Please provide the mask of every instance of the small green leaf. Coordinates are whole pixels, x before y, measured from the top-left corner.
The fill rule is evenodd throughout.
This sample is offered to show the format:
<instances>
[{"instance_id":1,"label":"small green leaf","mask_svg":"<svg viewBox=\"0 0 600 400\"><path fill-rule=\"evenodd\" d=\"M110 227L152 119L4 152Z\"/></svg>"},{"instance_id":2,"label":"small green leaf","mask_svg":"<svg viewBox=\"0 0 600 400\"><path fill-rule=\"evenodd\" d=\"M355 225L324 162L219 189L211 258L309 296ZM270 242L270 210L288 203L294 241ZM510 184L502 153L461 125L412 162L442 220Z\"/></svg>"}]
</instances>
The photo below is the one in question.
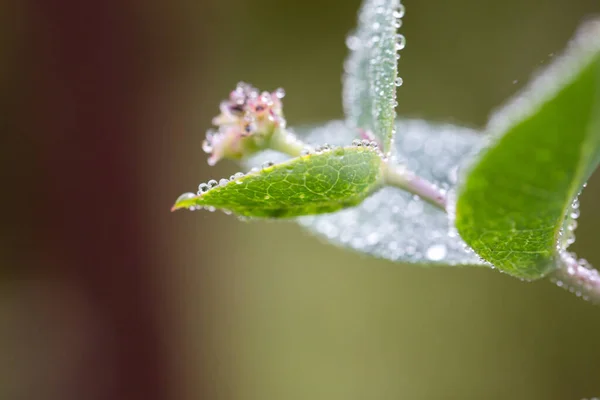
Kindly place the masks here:
<instances>
[{"instance_id":1,"label":"small green leaf","mask_svg":"<svg viewBox=\"0 0 600 400\"><path fill-rule=\"evenodd\" d=\"M358 206L325 215L300 217L297 221L308 230L333 244L376 257L398 262L426 265L485 265L450 227L450 221L445 213L413 195L395 187L385 187L369 197ZM405 120L397 123L396 128L404 133L396 137L394 145L397 160L419 175L445 189L450 190L454 187L460 163L480 145L482 137L472 130L445 124L433 124L420 120ZM356 130L350 128L343 121L334 121L319 127L299 129L296 133L309 143L325 143L340 144L347 143L356 137ZM265 154L258 154L249 160L249 165L258 165L267 160L285 160L285 155L270 151Z\"/></svg>"},{"instance_id":2,"label":"small green leaf","mask_svg":"<svg viewBox=\"0 0 600 400\"><path fill-rule=\"evenodd\" d=\"M479 255L502 271L523 279L535 279L543 276L554 268L563 220L572 201L597 165L600 158L600 22L587 24L575 39L564 56L559 59L526 90L490 121L488 128L494 140L473 165L459 191L456 213L456 226L461 236Z\"/></svg>"},{"instance_id":3,"label":"small green leaf","mask_svg":"<svg viewBox=\"0 0 600 400\"><path fill-rule=\"evenodd\" d=\"M369 146L335 147L326 151L296 158L260 169L233 180L222 180L221 184L203 193L192 197L183 194L172 209L210 207L230 211L238 215L248 217L289 218L304 215L327 213L358 204L382 186L381 177L382 158L378 150Z\"/></svg>"},{"instance_id":4,"label":"small green leaf","mask_svg":"<svg viewBox=\"0 0 600 400\"><path fill-rule=\"evenodd\" d=\"M350 52L345 64L344 88L343 93L345 112L351 125L372 132L377 139L382 143L384 152L389 152L393 140L395 119L396 96L397 72L397 51L404 46L404 37L395 33L404 9L399 0L365 0L359 13L358 27L355 33L348 37L347 42Z\"/></svg>"}]
</instances>

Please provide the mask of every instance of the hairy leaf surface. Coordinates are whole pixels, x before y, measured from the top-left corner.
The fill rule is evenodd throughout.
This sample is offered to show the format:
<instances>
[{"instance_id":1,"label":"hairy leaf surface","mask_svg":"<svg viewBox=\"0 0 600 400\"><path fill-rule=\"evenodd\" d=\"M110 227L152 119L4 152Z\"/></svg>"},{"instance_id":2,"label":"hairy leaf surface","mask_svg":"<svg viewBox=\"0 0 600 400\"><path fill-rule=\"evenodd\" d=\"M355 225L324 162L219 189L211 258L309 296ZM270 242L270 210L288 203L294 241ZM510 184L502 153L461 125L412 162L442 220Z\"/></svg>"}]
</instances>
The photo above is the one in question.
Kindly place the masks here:
<instances>
[{"instance_id":1,"label":"hairy leaf surface","mask_svg":"<svg viewBox=\"0 0 600 400\"><path fill-rule=\"evenodd\" d=\"M358 26L354 34L349 36L347 42L350 52L345 64L344 88L343 93L345 111L349 122L353 126L372 132L382 145L384 152L388 152L392 146L396 113L397 49L403 47L404 38L396 35L396 28L403 13L403 7L398 0L365 0L359 13Z\"/></svg>"}]
</instances>

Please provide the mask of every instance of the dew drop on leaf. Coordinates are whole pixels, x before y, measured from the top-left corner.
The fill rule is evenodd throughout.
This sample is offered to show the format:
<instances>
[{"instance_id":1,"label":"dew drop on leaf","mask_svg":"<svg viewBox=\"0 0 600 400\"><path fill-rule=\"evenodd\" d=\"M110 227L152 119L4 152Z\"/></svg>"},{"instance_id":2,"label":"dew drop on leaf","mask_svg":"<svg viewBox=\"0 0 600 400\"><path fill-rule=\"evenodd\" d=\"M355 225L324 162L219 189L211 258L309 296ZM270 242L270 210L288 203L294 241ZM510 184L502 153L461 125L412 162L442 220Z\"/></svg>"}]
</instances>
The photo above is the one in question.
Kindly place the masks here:
<instances>
[{"instance_id":1,"label":"dew drop on leaf","mask_svg":"<svg viewBox=\"0 0 600 400\"><path fill-rule=\"evenodd\" d=\"M406 42L405 36L401 34L398 34L396 38L397 39L396 46L396 50L402 50L405 48Z\"/></svg>"},{"instance_id":2,"label":"dew drop on leaf","mask_svg":"<svg viewBox=\"0 0 600 400\"><path fill-rule=\"evenodd\" d=\"M264 162L261 166L262 169L266 169L274 165L274 162L270 161L265 161L267 162Z\"/></svg>"},{"instance_id":3,"label":"dew drop on leaf","mask_svg":"<svg viewBox=\"0 0 600 400\"><path fill-rule=\"evenodd\" d=\"M206 153L210 153L214 150L213 149L211 145L210 141L206 140L205 139L202 143L202 150Z\"/></svg>"},{"instance_id":4,"label":"dew drop on leaf","mask_svg":"<svg viewBox=\"0 0 600 400\"><path fill-rule=\"evenodd\" d=\"M427 259L433 261L439 261L443 260L446 256L447 252L446 246L442 244L437 244L431 246L427 249L426 256Z\"/></svg>"},{"instance_id":5,"label":"dew drop on leaf","mask_svg":"<svg viewBox=\"0 0 600 400\"><path fill-rule=\"evenodd\" d=\"M198 188L198 194L201 194L207 192L210 188L208 184L206 183L201 183Z\"/></svg>"},{"instance_id":6,"label":"dew drop on leaf","mask_svg":"<svg viewBox=\"0 0 600 400\"><path fill-rule=\"evenodd\" d=\"M400 4L397 9L393 12L393 16L398 19L400 19L404 17L405 13L405 6L402 4Z\"/></svg>"},{"instance_id":7,"label":"dew drop on leaf","mask_svg":"<svg viewBox=\"0 0 600 400\"><path fill-rule=\"evenodd\" d=\"M195 194L191 192L186 192L188 193L184 193L177 198L176 202L178 202L191 199L195 197L196 196Z\"/></svg>"},{"instance_id":8,"label":"dew drop on leaf","mask_svg":"<svg viewBox=\"0 0 600 400\"><path fill-rule=\"evenodd\" d=\"M349 35L346 39L346 45L350 51L355 51L359 50L362 44L360 38L355 35Z\"/></svg>"}]
</instances>

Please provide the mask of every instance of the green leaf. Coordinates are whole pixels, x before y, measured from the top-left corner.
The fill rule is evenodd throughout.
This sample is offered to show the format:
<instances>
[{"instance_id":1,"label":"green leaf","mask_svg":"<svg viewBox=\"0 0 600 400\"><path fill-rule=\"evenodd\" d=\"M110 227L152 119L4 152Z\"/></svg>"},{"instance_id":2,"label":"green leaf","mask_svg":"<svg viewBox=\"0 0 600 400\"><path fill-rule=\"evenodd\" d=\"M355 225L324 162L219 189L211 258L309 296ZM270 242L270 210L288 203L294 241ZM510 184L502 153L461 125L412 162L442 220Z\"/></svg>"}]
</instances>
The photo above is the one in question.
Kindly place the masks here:
<instances>
[{"instance_id":1,"label":"green leaf","mask_svg":"<svg viewBox=\"0 0 600 400\"><path fill-rule=\"evenodd\" d=\"M301 217L297 220L302 226L330 243L376 257L401 262L425 265L480 265L484 264L465 244L450 227L450 221L445 213L409 193L393 187L385 187L372 195L356 207L325 215ZM394 145L396 159L421 176L448 190L454 188L459 164L480 145L481 137L475 131L446 124L431 124L421 120L404 120L396 124L397 129L402 131L404 135L396 137ZM348 127L345 122L335 121L319 127L299 129L296 133L309 143L330 143L338 145L352 141L356 136L356 130ZM267 160L284 160L285 156L272 151L254 156L249 162L256 166Z\"/></svg>"},{"instance_id":2,"label":"green leaf","mask_svg":"<svg viewBox=\"0 0 600 400\"><path fill-rule=\"evenodd\" d=\"M473 165L460 188L456 211L456 226L463 239L483 258L502 271L523 279L535 279L543 276L554 268L557 251L561 250L559 239L564 218L573 200L600 160L600 22L587 24L572 43L566 53L503 110L493 117L487 128L494 140Z\"/></svg>"},{"instance_id":3,"label":"green leaf","mask_svg":"<svg viewBox=\"0 0 600 400\"><path fill-rule=\"evenodd\" d=\"M403 47L404 37L396 35L396 28L399 24L399 19L403 14L403 7L398 0L365 0L360 10L357 30L346 39L350 52L345 64L345 71L343 97L345 110L349 123L353 126L371 131L382 144L384 152L389 152L393 140L395 119L397 70L397 50Z\"/></svg>"},{"instance_id":4,"label":"green leaf","mask_svg":"<svg viewBox=\"0 0 600 400\"><path fill-rule=\"evenodd\" d=\"M183 194L172 209L210 207L230 211L238 215L248 217L288 218L303 215L327 213L358 204L382 186L381 171L382 161L380 152L375 148L368 146L353 146L349 147L339 147L292 159L279 164L271 165L256 170L236 179L228 180L224 179L220 184L196 196Z\"/></svg>"}]
</instances>

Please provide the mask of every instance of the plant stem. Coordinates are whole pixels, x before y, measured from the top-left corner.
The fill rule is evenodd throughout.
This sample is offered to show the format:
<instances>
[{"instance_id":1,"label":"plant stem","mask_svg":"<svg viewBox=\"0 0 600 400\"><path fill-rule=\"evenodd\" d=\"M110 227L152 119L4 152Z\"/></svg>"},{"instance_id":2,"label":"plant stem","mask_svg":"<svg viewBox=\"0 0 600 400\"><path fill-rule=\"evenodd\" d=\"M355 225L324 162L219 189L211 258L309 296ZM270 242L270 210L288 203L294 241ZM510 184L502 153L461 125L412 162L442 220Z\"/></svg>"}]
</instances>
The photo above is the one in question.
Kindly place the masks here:
<instances>
[{"instance_id":1,"label":"plant stem","mask_svg":"<svg viewBox=\"0 0 600 400\"><path fill-rule=\"evenodd\" d=\"M411 171L400 165L393 165L386 163L384 167L384 180L386 184L402 189L418 196L429 203L446 212L447 200L445 193L438 187L434 184L417 175Z\"/></svg>"},{"instance_id":2,"label":"plant stem","mask_svg":"<svg viewBox=\"0 0 600 400\"><path fill-rule=\"evenodd\" d=\"M600 302L600 275L598 271L594 269L584 260L578 260L573 253L565 251L560 251L558 263L558 267L552 278L556 284L585 299L590 300L596 303Z\"/></svg>"},{"instance_id":3,"label":"plant stem","mask_svg":"<svg viewBox=\"0 0 600 400\"><path fill-rule=\"evenodd\" d=\"M277 128L273 134L269 143L269 147L274 150L287 154L293 157L297 157L301 155L302 150L306 147L306 144L299 140L295 135L288 131L283 128Z\"/></svg>"}]
</instances>

